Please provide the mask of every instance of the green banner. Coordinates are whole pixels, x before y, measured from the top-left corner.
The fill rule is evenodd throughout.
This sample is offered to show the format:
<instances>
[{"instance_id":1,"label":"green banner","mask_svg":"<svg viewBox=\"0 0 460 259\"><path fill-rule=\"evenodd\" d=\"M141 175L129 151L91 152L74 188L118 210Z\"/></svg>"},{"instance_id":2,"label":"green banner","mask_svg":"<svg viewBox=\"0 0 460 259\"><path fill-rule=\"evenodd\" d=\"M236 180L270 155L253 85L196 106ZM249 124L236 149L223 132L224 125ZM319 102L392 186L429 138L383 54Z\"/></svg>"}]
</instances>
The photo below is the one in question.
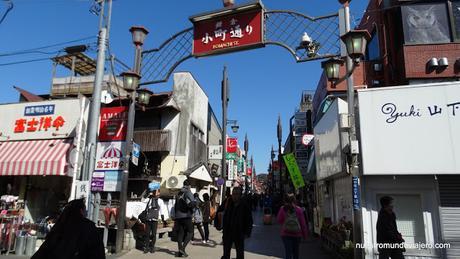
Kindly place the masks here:
<instances>
[{"instance_id":1,"label":"green banner","mask_svg":"<svg viewBox=\"0 0 460 259\"><path fill-rule=\"evenodd\" d=\"M305 186L305 184L302 176L293 153L290 153L283 156L286 166L290 174L295 189L298 189Z\"/></svg>"},{"instance_id":2,"label":"green banner","mask_svg":"<svg viewBox=\"0 0 460 259\"><path fill-rule=\"evenodd\" d=\"M226 159L229 160L237 160L237 154L235 153L226 153Z\"/></svg>"},{"instance_id":3,"label":"green banner","mask_svg":"<svg viewBox=\"0 0 460 259\"><path fill-rule=\"evenodd\" d=\"M238 172L243 172L244 170L244 159L242 158L241 157L238 161Z\"/></svg>"}]
</instances>

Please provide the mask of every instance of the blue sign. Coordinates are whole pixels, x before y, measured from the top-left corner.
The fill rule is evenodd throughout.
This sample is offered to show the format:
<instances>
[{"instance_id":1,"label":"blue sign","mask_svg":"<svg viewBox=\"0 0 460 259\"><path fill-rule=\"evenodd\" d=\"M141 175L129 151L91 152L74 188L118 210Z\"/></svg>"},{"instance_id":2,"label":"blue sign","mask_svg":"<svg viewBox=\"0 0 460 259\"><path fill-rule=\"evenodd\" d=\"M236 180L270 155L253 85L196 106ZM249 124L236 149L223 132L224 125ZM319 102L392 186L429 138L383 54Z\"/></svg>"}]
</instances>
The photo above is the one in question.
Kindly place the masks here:
<instances>
[{"instance_id":1,"label":"blue sign","mask_svg":"<svg viewBox=\"0 0 460 259\"><path fill-rule=\"evenodd\" d=\"M26 106L24 112L24 116L32 116L49 115L54 114L55 110L55 106L54 104L50 105L52 104L48 105L44 105L30 106Z\"/></svg>"},{"instance_id":2,"label":"blue sign","mask_svg":"<svg viewBox=\"0 0 460 259\"><path fill-rule=\"evenodd\" d=\"M359 210L361 206L360 205L360 200L359 183L359 178L356 176L354 176L352 180L352 189L353 209L355 210Z\"/></svg>"},{"instance_id":3,"label":"blue sign","mask_svg":"<svg viewBox=\"0 0 460 259\"><path fill-rule=\"evenodd\" d=\"M138 162L140 155L140 145L136 143L133 142L132 155L132 159L131 159L134 165L138 166Z\"/></svg>"}]
</instances>

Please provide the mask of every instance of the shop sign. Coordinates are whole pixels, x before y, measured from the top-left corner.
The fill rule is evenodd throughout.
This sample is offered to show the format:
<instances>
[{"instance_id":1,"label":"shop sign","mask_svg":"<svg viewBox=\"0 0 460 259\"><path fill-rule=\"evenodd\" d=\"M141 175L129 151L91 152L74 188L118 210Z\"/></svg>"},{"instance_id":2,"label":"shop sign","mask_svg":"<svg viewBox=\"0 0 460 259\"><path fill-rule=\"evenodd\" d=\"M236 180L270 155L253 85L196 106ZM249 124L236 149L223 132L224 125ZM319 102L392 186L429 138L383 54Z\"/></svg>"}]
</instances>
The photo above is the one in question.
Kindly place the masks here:
<instances>
[{"instance_id":1,"label":"shop sign","mask_svg":"<svg viewBox=\"0 0 460 259\"><path fill-rule=\"evenodd\" d=\"M362 90L358 91L359 102L359 118L361 142L361 150L363 170L363 175L409 175L458 174L460 170L459 156L460 152L460 82L454 81L447 83L431 83L416 85L390 87L382 89Z\"/></svg>"},{"instance_id":2,"label":"shop sign","mask_svg":"<svg viewBox=\"0 0 460 259\"><path fill-rule=\"evenodd\" d=\"M222 159L222 152L223 150L222 145L210 145L208 151L208 159L213 160L218 160Z\"/></svg>"},{"instance_id":3,"label":"shop sign","mask_svg":"<svg viewBox=\"0 0 460 259\"><path fill-rule=\"evenodd\" d=\"M245 159L241 158L239 159L238 160L238 172L242 172L244 169L244 160Z\"/></svg>"},{"instance_id":4,"label":"shop sign","mask_svg":"<svg viewBox=\"0 0 460 259\"><path fill-rule=\"evenodd\" d=\"M291 177L291 179L296 190L297 189L298 189L305 186L304 180L302 176L293 153L290 153L283 156L284 161Z\"/></svg>"},{"instance_id":5,"label":"shop sign","mask_svg":"<svg viewBox=\"0 0 460 259\"><path fill-rule=\"evenodd\" d=\"M263 22L263 8L259 5L255 5L242 11L232 10L229 15L209 14L205 16L199 16L191 18L194 27L193 52L193 56L203 56L235 51L243 49L259 47L263 47L263 35L264 31Z\"/></svg>"},{"instance_id":6,"label":"shop sign","mask_svg":"<svg viewBox=\"0 0 460 259\"><path fill-rule=\"evenodd\" d=\"M228 167L228 180L233 180L235 179L234 166L234 160L229 160L227 165Z\"/></svg>"},{"instance_id":7,"label":"shop sign","mask_svg":"<svg viewBox=\"0 0 460 259\"><path fill-rule=\"evenodd\" d=\"M90 192L89 181L80 181L76 180L75 187L75 199L87 198L89 193Z\"/></svg>"},{"instance_id":8,"label":"shop sign","mask_svg":"<svg viewBox=\"0 0 460 259\"><path fill-rule=\"evenodd\" d=\"M141 148L139 144L133 142L132 153L131 159L133 164L137 166L138 166L139 157L140 157Z\"/></svg>"},{"instance_id":9,"label":"shop sign","mask_svg":"<svg viewBox=\"0 0 460 259\"><path fill-rule=\"evenodd\" d=\"M123 171L119 170L115 171L97 171L93 172L91 184L91 191L94 192L116 192L121 191L121 183L122 175Z\"/></svg>"},{"instance_id":10,"label":"shop sign","mask_svg":"<svg viewBox=\"0 0 460 259\"><path fill-rule=\"evenodd\" d=\"M314 137L314 135L312 134L304 134L302 137L302 144L306 146L312 145L311 144Z\"/></svg>"},{"instance_id":11,"label":"shop sign","mask_svg":"<svg viewBox=\"0 0 460 259\"><path fill-rule=\"evenodd\" d=\"M97 145L96 159L95 168L96 171L101 170L101 171L110 170L119 170L123 168L123 152L125 149L125 142L98 142Z\"/></svg>"},{"instance_id":12,"label":"shop sign","mask_svg":"<svg viewBox=\"0 0 460 259\"><path fill-rule=\"evenodd\" d=\"M237 160L237 154L235 153L226 153L226 160Z\"/></svg>"},{"instance_id":13,"label":"shop sign","mask_svg":"<svg viewBox=\"0 0 460 259\"><path fill-rule=\"evenodd\" d=\"M353 209L355 210L359 210L360 208L360 200L359 183L359 179L357 176L353 176L352 181L352 186L353 204Z\"/></svg>"},{"instance_id":14,"label":"shop sign","mask_svg":"<svg viewBox=\"0 0 460 259\"><path fill-rule=\"evenodd\" d=\"M238 143L237 138L227 138L227 143L226 150L227 148L226 152L229 153L236 153L238 148Z\"/></svg>"},{"instance_id":15,"label":"shop sign","mask_svg":"<svg viewBox=\"0 0 460 259\"><path fill-rule=\"evenodd\" d=\"M49 139L71 137L81 116L80 103L85 99L68 99L66 100L61 100L41 102L0 105L0 116L1 120L0 129L0 141L32 140L35 139Z\"/></svg>"},{"instance_id":16,"label":"shop sign","mask_svg":"<svg viewBox=\"0 0 460 259\"><path fill-rule=\"evenodd\" d=\"M252 175L252 168L248 167L250 168L247 168L247 175L250 176Z\"/></svg>"},{"instance_id":17,"label":"shop sign","mask_svg":"<svg viewBox=\"0 0 460 259\"><path fill-rule=\"evenodd\" d=\"M124 141L126 138L127 125L128 111L128 107L124 106L118 107L107 107L101 108L100 125L99 137L99 141Z\"/></svg>"}]
</instances>

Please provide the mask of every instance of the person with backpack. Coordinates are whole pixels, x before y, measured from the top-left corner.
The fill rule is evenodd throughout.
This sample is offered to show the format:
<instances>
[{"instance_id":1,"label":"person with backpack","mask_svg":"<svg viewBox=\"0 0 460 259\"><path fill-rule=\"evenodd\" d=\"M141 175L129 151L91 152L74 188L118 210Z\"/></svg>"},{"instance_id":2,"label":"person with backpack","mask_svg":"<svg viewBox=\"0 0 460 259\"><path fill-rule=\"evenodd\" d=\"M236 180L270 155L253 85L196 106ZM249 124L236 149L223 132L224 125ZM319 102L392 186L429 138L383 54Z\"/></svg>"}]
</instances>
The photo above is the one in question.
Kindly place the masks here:
<instances>
[{"instance_id":1,"label":"person with backpack","mask_svg":"<svg viewBox=\"0 0 460 259\"><path fill-rule=\"evenodd\" d=\"M193 210L193 223L194 225L198 230L200 234L202 243L205 243L205 238L202 225L203 221L203 217L202 206L203 202L200 200L199 195L200 194L196 193L195 192L194 197L196 204L194 209ZM192 237L192 240L194 240L194 237Z\"/></svg>"},{"instance_id":2,"label":"person with backpack","mask_svg":"<svg viewBox=\"0 0 460 259\"><path fill-rule=\"evenodd\" d=\"M296 206L296 202L295 195L289 192L286 197L284 206L280 208L277 216L277 220L280 225L281 223L281 236L284 244L285 250L285 259L299 259L299 249L300 243L302 236L305 240L307 237L308 229L301 207Z\"/></svg>"},{"instance_id":3,"label":"person with backpack","mask_svg":"<svg viewBox=\"0 0 460 259\"><path fill-rule=\"evenodd\" d=\"M185 251L186 247L191 240L193 235L193 225L192 220L193 212L193 208L195 208L196 204L195 200L190 188L191 188L189 180L184 180L183 187L179 193L176 197L176 202L174 208L174 218L177 229L177 235L178 251L175 257L188 257L188 255Z\"/></svg>"},{"instance_id":4,"label":"person with backpack","mask_svg":"<svg viewBox=\"0 0 460 259\"><path fill-rule=\"evenodd\" d=\"M164 221L164 215L162 215L162 209L165 205L161 199L159 199L160 192L159 188L159 184L153 184L149 184L149 192L148 197L145 198L144 201L146 204L145 213L144 211L142 220L145 225L146 233L144 241L144 253L154 253L154 247L155 247L158 222L161 214L162 221Z\"/></svg>"}]
</instances>

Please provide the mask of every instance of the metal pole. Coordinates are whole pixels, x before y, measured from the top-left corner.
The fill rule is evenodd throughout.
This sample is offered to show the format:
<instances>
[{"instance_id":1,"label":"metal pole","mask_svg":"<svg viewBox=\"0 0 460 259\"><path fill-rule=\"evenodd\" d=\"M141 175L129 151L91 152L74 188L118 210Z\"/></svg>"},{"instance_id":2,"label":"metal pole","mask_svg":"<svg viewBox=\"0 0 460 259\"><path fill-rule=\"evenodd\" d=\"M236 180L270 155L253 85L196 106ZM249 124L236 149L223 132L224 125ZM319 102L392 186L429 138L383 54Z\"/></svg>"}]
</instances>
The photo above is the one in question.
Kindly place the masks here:
<instances>
[{"instance_id":1,"label":"metal pole","mask_svg":"<svg viewBox=\"0 0 460 259\"><path fill-rule=\"evenodd\" d=\"M126 141L126 147L124 153L125 157L125 161L124 168L122 174L122 179L120 195L120 204L117 221L117 230L116 249L116 253L118 253L123 249L123 245L125 224L127 197L128 193L129 169L131 155L133 143L133 139L135 122L136 92L137 91L132 91L130 94L130 102L129 106L128 119ZM140 69L142 49L142 45L136 45L135 53L134 72L138 74L140 73Z\"/></svg>"},{"instance_id":2,"label":"metal pole","mask_svg":"<svg viewBox=\"0 0 460 259\"><path fill-rule=\"evenodd\" d=\"M281 146L282 136L282 132L281 119L279 114L278 121L277 129L278 145L278 159L280 174L280 192L282 196L284 189L284 181L282 171L282 153Z\"/></svg>"},{"instance_id":3,"label":"metal pole","mask_svg":"<svg viewBox=\"0 0 460 259\"><path fill-rule=\"evenodd\" d=\"M248 156L248 152L249 144L247 136L247 133L245 136L244 144L245 156L245 160L244 162L246 166L247 167L248 161L249 161ZM248 173L247 175L248 170L243 165L243 170L246 169L246 171L245 173L244 171L245 177L245 194L247 195L249 191L248 188L249 190L248 177Z\"/></svg>"},{"instance_id":4,"label":"metal pole","mask_svg":"<svg viewBox=\"0 0 460 259\"><path fill-rule=\"evenodd\" d=\"M221 92L222 100L222 126L223 124L222 131L222 148L223 146L222 154L222 158L221 175L225 182L222 188L223 190L223 194L221 195L225 196L226 194L226 183L227 179L226 168L226 142L227 114L228 99L227 94L227 68L228 67L224 66Z\"/></svg>"},{"instance_id":5,"label":"metal pole","mask_svg":"<svg viewBox=\"0 0 460 259\"><path fill-rule=\"evenodd\" d=\"M356 131L355 119L354 112L354 89L353 76L351 73L353 69L353 61L347 54L346 58L347 82L347 90L348 112L350 129L349 130L349 154L351 158L349 165L350 173L352 177L358 177L358 186L359 192L361 192L360 187L358 156L359 155L352 151L352 146L357 142ZM361 242L361 226L360 228L361 220L361 209L357 210L353 209L353 241L355 245ZM349 7L348 3L344 4L345 14L345 33L351 31L350 20L350 14ZM362 258L361 251L355 247L354 252L354 258Z\"/></svg>"},{"instance_id":6,"label":"metal pole","mask_svg":"<svg viewBox=\"0 0 460 259\"><path fill-rule=\"evenodd\" d=\"M99 37L96 72L89 117L88 122L87 143L87 147L86 151L88 152L87 159L85 163L84 170L82 176L82 181L91 181L92 172L95 166L97 137L99 121L101 102L101 97L102 83L104 74L105 56L106 46L107 42L106 37L106 28L101 28L99 33ZM92 196L91 192L88 192L88 200L89 204L88 209L88 215L92 221L98 220L93 217L94 205L92 201Z\"/></svg>"}]
</instances>

